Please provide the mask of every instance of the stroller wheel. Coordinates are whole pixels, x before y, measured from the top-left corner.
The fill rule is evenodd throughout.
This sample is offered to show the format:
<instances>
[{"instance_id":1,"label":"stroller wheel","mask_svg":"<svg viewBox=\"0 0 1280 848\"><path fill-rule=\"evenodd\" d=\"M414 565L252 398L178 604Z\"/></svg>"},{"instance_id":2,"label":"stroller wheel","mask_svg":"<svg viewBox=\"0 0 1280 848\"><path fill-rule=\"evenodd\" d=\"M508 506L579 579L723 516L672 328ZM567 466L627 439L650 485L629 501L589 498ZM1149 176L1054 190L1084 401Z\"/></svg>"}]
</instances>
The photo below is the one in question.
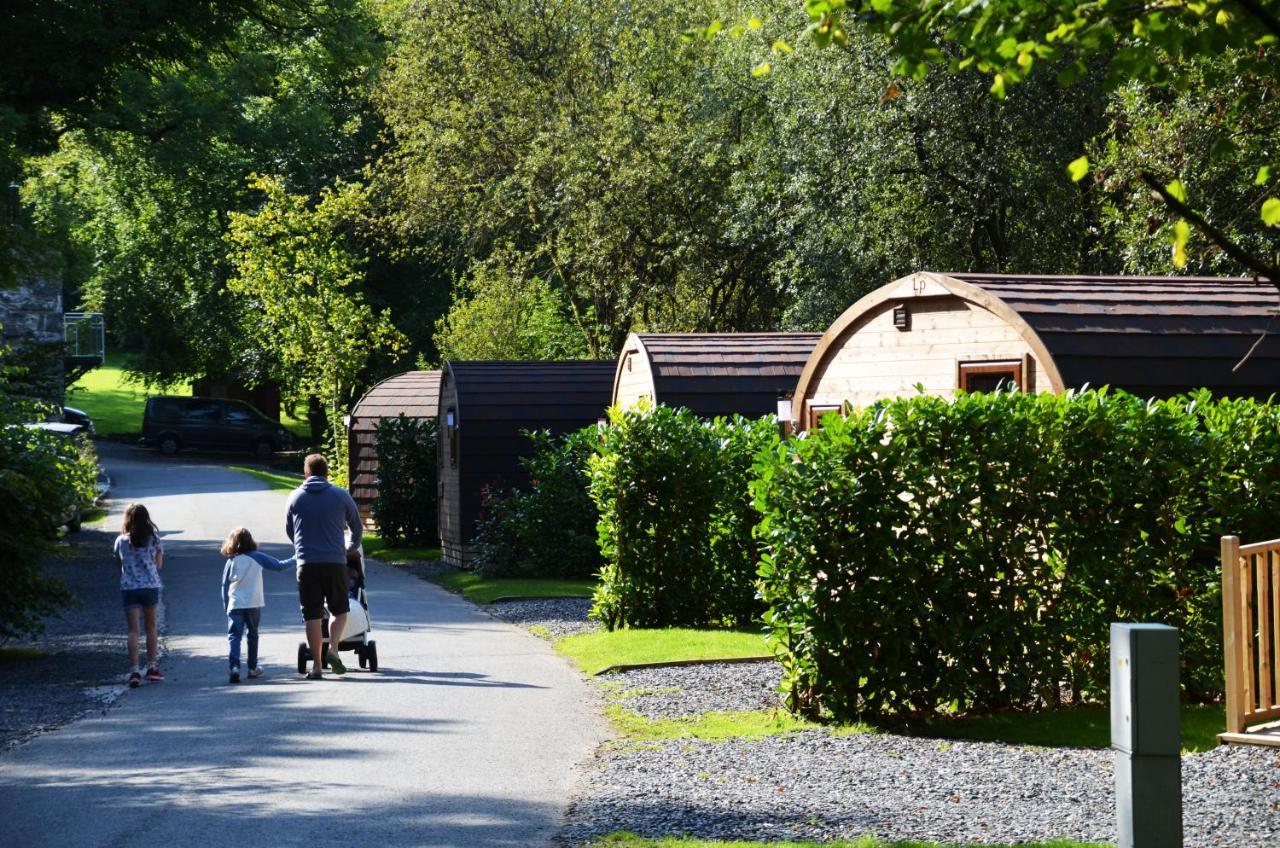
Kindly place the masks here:
<instances>
[{"instance_id":1,"label":"stroller wheel","mask_svg":"<svg viewBox=\"0 0 1280 848\"><path fill-rule=\"evenodd\" d=\"M368 667L368 658L366 646L361 645L356 648L357 659L359 667L363 669Z\"/></svg>"},{"instance_id":2,"label":"stroller wheel","mask_svg":"<svg viewBox=\"0 0 1280 848\"><path fill-rule=\"evenodd\" d=\"M307 664L310 659L310 653L306 643L299 643L297 659L297 670L299 674L305 674L307 671Z\"/></svg>"},{"instance_id":3,"label":"stroller wheel","mask_svg":"<svg viewBox=\"0 0 1280 848\"><path fill-rule=\"evenodd\" d=\"M368 664L369 671L374 672L378 672L378 663L376 647L376 641L369 641L365 647L365 651Z\"/></svg>"}]
</instances>

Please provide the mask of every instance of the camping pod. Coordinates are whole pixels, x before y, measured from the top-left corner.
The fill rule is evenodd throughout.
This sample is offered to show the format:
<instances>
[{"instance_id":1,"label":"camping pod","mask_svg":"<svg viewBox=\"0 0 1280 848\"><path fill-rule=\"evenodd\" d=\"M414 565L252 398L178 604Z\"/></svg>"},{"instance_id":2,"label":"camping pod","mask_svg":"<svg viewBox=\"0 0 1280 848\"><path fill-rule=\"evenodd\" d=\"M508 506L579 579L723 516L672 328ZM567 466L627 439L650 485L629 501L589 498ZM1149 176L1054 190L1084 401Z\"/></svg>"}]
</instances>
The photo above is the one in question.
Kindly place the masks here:
<instances>
[{"instance_id":1,"label":"camping pod","mask_svg":"<svg viewBox=\"0 0 1280 848\"><path fill-rule=\"evenodd\" d=\"M625 409L643 401L675 407L686 407L697 415L706 418L737 413L751 418L777 413L779 398L788 398L821 335L814 333L636 334L629 334L617 364L612 401Z\"/></svg>"},{"instance_id":2,"label":"camping pod","mask_svg":"<svg viewBox=\"0 0 1280 848\"><path fill-rule=\"evenodd\" d=\"M1018 276L921 272L905 277L869 293L844 312L826 331L812 353L797 384L792 412L797 429L814 427L824 413L918 392L947 396L959 390L984 391L1013 384L1023 390L1062 392L1073 388L1110 386L1145 397L1165 397L1203 387L1219 395L1267 398L1280 388L1280 340L1264 335L1280 303L1274 285L1235 278L1157 277Z\"/></svg>"},{"instance_id":3,"label":"camping pod","mask_svg":"<svg viewBox=\"0 0 1280 848\"><path fill-rule=\"evenodd\" d=\"M575 361L557 362L479 362L451 361L444 364L440 386L439 418L440 526L443 560L463 568L471 565L473 542L486 488L498 490L526 484L529 478L519 460L533 449L526 432L546 430L559 435L599 422L609 404L614 362Z\"/></svg>"},{"instance_id":4,"label":"camping pod","mask_svg":"<svg viewBox=\"0 0 1280 848\"><path fill-rule=\"evenodd\" d=\"M378 459L376 450L375 431L380 420L401 415L417 419L435 419L438 415L440 371L411 371L388 378L373 386L352 408L348 428L349 480L350 490L366 526L372 526L372 505L378 494Z\"/></svg>"}]
</instances>

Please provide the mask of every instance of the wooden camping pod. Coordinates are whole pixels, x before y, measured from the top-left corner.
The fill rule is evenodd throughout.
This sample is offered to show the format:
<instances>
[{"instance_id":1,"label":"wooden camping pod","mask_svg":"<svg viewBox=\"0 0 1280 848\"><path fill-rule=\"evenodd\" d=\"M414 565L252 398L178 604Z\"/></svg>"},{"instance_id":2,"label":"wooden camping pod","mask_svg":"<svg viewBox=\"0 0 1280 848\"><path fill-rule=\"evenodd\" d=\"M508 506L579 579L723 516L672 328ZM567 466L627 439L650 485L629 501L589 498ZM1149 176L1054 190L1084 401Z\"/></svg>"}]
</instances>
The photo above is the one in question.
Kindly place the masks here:
<instances>
[{"instance_id":1,"label":"wooden camping pod","mask_svg":"<svg viewBox=\"0 0 1280 848\"><path fill-rule=\"evenodd\" d=\"M350 491L359 508L364 524L372 526L371 506L378 493L378 460L375 443L375 430L380 420L402 414L412 418L436 418L438 414L440 371L410 371L385 379L371 388L352 408L348 429Z\"/></svg>"},{"instance_id":2,"label":"wooden camping pod","mask_svg":"<svg viewBox=\"0 0 1280 848\"><path fill-rule=\"evenodd\" d=\"M472 545L486 489L515 487L528 481L520 460L533 447L525 431L547 430L555 434L578 430L599 420L607 409L615 366L613 362L576 361L558 362L448 362L443 366L439 404L440 530L443 561L466 568L473 556Z\"/></svg>"},{"instance_id":3,"label":"wooden camping pod","mask_svg":"<svg viewBox=\"0 0 1280 848\"><path fill-rule=\"evenodd\" d=\"M642 399L675 407L683 406L703 417L737 414L753 417L776 413L779 395L789 396L821 334L811 333L634 334L629 334L619 359L613 387L613 403L628 409Z\"/></svg>"},{"instance_id":4,"label":"wooden camping pod","mask_svg":"<svg viewBox=\"0 0 1280 848\"><path fill-rule=\"evenodd\" d=\"M1147 397L1166 397L1203 386L1223 396L1270 397L1280 386L1280 340L1265 335L1280 303L1273 285L1236 278L1171 277L1019 276L918 272L869 293L843 313L823 335L804 368L796 387L793 414L798 429L810 428L826 412L917 392L917 385L930 394L951 394L959 389L986 390L1011 380L1027 391L1109 386Z\"/></svg>"}]
</instances>

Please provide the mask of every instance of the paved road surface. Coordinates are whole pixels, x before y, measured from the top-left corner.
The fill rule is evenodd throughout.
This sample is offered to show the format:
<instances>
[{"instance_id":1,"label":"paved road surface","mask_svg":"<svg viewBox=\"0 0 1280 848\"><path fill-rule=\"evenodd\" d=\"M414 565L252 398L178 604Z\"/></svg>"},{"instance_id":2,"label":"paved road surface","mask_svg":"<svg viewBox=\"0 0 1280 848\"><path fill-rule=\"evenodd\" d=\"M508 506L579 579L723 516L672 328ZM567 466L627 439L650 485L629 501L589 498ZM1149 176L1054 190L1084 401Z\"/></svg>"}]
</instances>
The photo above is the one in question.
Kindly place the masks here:
<instances>
[{"instance_id":1,"label":"paved road surface","mask_svg":"<svg viewBox=\"0 0 1280 848\"><path fill-rule=\"evenodd\" d=\"M208 460L170 460L109 445L106 461L114 481L112 525L127 500L146 502L164 538L168 656L162 665L169 680L127 692L106 716L87 719L41 737L0 758L0 844L7 846L149 846L156 848L235 846L520 846L545 844L558 827L574 769L597 743L599 729L585 683L539 639L490 618L455 596L390 568L371 566L368 578L372 615L382 669L376 676L354 669L345 677L305 682L294 669L301 628L292 574L267 572L262 641L266 677L229 687L225 667L225 619L218 600L222 559L215 550L229 528L244 522L267 551L284 557L283 494Z\"/></svg>"}]
</instances>

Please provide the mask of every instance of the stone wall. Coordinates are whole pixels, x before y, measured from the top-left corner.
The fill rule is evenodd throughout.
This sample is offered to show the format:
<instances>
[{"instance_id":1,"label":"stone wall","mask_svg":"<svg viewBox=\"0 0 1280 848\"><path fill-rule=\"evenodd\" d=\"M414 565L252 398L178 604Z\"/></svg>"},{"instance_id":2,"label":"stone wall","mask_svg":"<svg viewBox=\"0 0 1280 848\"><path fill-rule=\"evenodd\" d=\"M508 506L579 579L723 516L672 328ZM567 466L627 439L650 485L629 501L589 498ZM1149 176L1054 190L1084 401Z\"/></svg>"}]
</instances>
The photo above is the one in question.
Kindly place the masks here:
<instances>
[{"instance_id":1,"label":"stone wall","mask_svg":"<svg viewBox=\"0 0 1280 848\"><path fill-rule=\"evenodd\" d=\"M23 369L24 373L14 374L10 380L11 390L54 403L62 403L65 395L62 290L61 283L53 280L26 281L15 288L0 289L0 345L11 349L5 360L8 365Z\"/></svg>"}]
</instances>

